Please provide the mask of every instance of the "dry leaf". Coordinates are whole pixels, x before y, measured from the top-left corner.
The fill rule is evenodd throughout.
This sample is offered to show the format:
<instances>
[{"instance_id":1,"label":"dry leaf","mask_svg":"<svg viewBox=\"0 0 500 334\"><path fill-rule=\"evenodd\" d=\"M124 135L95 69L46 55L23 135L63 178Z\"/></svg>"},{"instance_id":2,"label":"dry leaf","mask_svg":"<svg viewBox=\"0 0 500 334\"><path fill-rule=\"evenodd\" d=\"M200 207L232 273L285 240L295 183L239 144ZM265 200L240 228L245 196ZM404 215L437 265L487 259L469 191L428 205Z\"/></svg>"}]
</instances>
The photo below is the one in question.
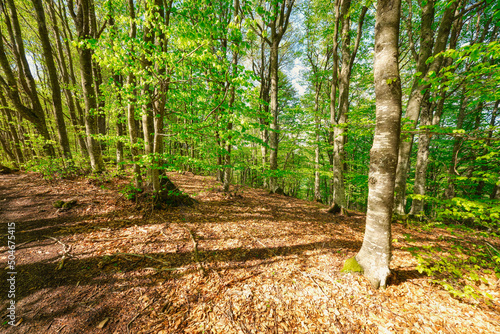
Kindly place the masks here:
<instances>
[{"instance_id":1,"label":"dry leaf","mask_svg":"<svg viewBox=\"0 0 500 334\"><path fill-rule=\"evenodd\" d=\"M106 317L108 318L106 318L99 323L96 327L96 328L101 329L107 324L110 319L111 318Z\"/></svg>"}]
</instances>

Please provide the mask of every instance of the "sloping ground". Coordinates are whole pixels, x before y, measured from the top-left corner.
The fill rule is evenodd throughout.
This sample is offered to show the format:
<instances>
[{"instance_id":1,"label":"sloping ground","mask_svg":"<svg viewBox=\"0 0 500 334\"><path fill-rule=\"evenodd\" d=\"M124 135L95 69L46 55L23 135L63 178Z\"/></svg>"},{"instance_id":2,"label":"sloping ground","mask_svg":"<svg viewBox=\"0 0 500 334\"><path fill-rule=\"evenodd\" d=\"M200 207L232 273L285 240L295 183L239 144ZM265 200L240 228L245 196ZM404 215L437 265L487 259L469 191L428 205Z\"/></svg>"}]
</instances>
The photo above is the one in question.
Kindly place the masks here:
<instances>
[{"instance_id":1,"label":"sloping ground","mask_svg":"<svg viewBox=\"0 0 500 334\"><path fill-rule=\"evenodd\" d=\"M416 261L402 247L438 243L437 235L450 236L444 229L424 233L395 224L393 228L394 252L392 284L385 290L374 291L362 276L340 273L343 261L357 253L361 245L364 227L364 217L336 217L325 212L326 206L279 195L270 195L261 190L242 188L230 197L220 192L213 178L170 173L173 182L200 202L193 207L181 207L160 211L128 201L117 190L127 181L93 182L82 179L49 183L29 174L0 175L0 211L2 264L7 260L7 222L15 222L16 250L16 327L9 327L6 270L0 280L2 333L361 333L500 333L499 281L492 280L483 288L494 297L489 304L454 299L415 270ZM77 199L77 206L67 211L53 208L54 201Z\"/></svg>"}]
</instances>

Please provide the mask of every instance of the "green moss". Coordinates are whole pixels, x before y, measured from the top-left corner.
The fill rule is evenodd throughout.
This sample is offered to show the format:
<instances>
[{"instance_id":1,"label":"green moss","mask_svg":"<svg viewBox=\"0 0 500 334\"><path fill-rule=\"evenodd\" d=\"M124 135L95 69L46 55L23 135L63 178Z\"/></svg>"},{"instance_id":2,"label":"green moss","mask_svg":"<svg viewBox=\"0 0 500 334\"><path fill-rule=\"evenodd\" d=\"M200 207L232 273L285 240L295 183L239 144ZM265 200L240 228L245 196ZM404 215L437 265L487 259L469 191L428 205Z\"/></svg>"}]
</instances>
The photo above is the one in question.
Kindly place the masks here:
<instances>
[{"instance_id":1,"label":"green moss","mask_svg":"<svg viewBox=\"0 0 500 334\"><path fill-rule=\"evenodd\" d=\"M352 257L346 260L342 269L341 272L356 272L363 273L363 268L360 266L355 258L356 257Z\"/></svg>"},{"instance_id":2,"label":"green moss","mask_svg":"<svg viewBox=\"0 0 500 334\"><path fill-rule=\"evenodd\" d=\"M71 200L67 202L62 205L63 210L64 209L68 209L66 210L70 209L76 205L77 201L75 200Z\"/></svg>"},{"instance_id":3,"label":"green moss","mask_svg":"<svg viewBox=\"0 0 500 334\"><path fill-rule=\"evenodd\" d=\"M64 206L65 202L60 200L56 201L53 204L54 208L62 208Z\"/></svg>"}]
</instances>

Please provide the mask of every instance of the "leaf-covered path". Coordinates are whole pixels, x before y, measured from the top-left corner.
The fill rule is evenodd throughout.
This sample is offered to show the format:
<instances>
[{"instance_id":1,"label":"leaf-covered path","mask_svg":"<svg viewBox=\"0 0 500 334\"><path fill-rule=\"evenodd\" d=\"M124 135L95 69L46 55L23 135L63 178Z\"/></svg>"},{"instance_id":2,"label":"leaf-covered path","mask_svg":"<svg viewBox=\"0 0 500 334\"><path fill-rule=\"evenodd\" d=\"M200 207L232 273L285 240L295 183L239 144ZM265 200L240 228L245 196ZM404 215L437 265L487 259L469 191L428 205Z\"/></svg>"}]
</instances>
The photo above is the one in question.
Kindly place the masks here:
<instances>
[{"instance_id":1,"label":"leaf-covered path","mask_svg":"<svg viewBox=\"0 0 500 334\"><path fill-rule=\"evenodd\" d=\"M3 264L7 259L7 222L16 222L16 316L17 328L7 325L7 283L4 269L0 283L3 333L375 333L500 333L499 282L492 282L485 288L494 297L490 304L460 301L453 298L415 270L416 262L404 247L438 243L437 235L448 236L444 229L426 233L397 224L393 225L394 253L392 282L386 290L374 291L362 276L340 273L343 261L360 249L364 227L364 216L344 217L327 214L324 205L242 187L230 196L218 191L218 186L212 178L171 172L170 177L180 188L198 200L195 206L156 211L127 200L118 191L127 181L116 179L111 181L61 180L50 183L30 174L0 175L0 222L2 226L1 253ZM77 200L77 205L69 210L55 209L53 202Z\"/></svg>"}]
</instances>

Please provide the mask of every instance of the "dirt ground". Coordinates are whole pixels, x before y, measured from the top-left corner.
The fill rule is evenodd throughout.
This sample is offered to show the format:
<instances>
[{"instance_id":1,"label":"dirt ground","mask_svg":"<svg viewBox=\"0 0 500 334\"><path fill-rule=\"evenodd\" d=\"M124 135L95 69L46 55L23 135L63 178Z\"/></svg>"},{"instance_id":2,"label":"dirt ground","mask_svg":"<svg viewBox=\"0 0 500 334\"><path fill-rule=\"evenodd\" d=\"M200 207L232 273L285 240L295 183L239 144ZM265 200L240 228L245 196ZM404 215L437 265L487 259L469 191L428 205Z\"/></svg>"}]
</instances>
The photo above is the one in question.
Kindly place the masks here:
<instances>
[{"instance_id":1,"label":"dirt ground","mask_svg":"<svg viewBox=\"0 0 500 334\"><path fill-rule=\"evenodd\" d=\"M15 221L16 265L16 328L8 325L7 268L3 270L0 285L2 333L373 333L500 333L500 281L490 282L487 288L494 300L487 303L454 299L415 269L416 261L403 247L436 242L436 235L446 235L446 231L424 232L393 224L394 256L392 264L393 278L387 289L375 291L362 276L340 273L343 262L360 250L364 229L364 216L345 217L328 214L324 205L247 188L234 189L231 196L222 193L213 178L177 173L169 174L173 182L199 202L193 207L178 207L158 211L125 198L119 191L128 180L95 181L85 179L46 181L33 174L16 173L0 176L1 261L7 265L7 224ZM67 210L55 208L53 204L58 201L77 200L76 206Z\"/></svg>"}]
</instances>

